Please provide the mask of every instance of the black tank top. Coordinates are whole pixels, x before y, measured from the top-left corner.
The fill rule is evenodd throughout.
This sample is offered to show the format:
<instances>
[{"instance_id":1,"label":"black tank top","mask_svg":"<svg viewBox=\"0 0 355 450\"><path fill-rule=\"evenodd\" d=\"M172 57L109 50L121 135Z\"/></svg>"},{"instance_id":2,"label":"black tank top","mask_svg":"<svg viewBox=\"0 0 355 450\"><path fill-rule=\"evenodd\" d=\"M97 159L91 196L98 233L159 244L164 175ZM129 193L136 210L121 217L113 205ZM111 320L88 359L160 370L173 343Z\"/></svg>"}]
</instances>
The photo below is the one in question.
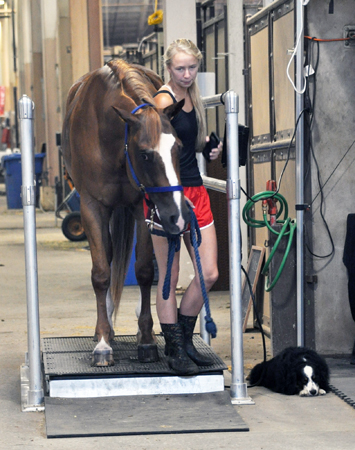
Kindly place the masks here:
<instances>
[{"instance_id":1,"label":"black tank top","mask_svg":"<svg viewBox=\"0 0 355 450\"><path fill-rule=\"evenodd\" d=\"M195 154L196 150L195 148L198 131L195 109L193 108L191 112L186 112L181 110L177 116L173 117L171 123L183 145L180 157L180 176L182 185L186 187L197 186L201 186L203 183L199 170ZM176 99L170 91L166 90L160 90L155 95L162 93L166 93L170 95L174 103L176 103Z\"/></svg>"}]
</instances>

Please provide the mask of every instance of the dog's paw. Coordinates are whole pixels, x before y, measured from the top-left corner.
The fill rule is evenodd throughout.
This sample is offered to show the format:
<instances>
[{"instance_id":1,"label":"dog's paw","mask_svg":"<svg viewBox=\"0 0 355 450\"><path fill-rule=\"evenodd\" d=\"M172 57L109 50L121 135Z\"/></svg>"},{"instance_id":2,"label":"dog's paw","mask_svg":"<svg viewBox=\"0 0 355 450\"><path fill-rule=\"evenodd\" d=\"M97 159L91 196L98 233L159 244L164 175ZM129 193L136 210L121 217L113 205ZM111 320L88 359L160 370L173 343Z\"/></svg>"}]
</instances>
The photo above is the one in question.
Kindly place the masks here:
<instances>
[{"instance_id":1,"label":"dog's paw","mask_svg":"<svg viewBox=\"0 0 355 450\"><path fill-rule=\"evenodd\" d=\"M303 390L299 392L299 396L301 397L305 397L309 395L308 391L305 389L303 389Z\"/></svg>"},{"instance_id":2,"label":"dog's paw","mask_svg":"<svg viewBox=\"0 0 355 450\"><path fill-rule=\"evenodd\" d=\"M319 391L319 395L325 395L326 393L326 391L320 388Z\"/></svg>"}]
</instances>

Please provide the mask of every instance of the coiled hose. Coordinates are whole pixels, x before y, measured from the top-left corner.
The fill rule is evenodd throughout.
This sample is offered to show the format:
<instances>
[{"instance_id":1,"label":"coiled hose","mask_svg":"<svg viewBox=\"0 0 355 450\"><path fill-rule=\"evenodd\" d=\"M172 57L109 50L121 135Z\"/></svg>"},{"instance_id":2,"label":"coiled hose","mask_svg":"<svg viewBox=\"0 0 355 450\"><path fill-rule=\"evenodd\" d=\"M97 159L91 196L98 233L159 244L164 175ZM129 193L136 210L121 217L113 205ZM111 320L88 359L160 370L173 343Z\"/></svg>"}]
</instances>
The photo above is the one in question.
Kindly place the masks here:
<instances>
[{"instance_id":1,"label":"coiled hose","mask_svg":"<svg viewBox=\"0 0 355 450\"><path fill-rule=\"evenodd\" d=\"M282 195L277 192L271 191L265 191L255 195L249 199L243 209L242 216L245 223L249 226L255 228L261 228L266 226L270 231L278 236L269 257L264 266L262 273L266 278L265 289L268 293L274 288L284 268L288 255L290 251L294 233L296 229L296 220L288 217L288 205L286 200ZM263 220L258 220L251 217L250 212L251 210L258 201L269 200L268 199L273 198L278 201L280 205L279 210L276 215L276 223L283 225L279 232L270 225L267 216L267 206L263 206ZM269 277L269 266L283 236L289 236L284 256L275 277L271 283ZM283 218L279 220L279 218L283 213Z\"/></svg>"},{"instance_id":2,"label":"coiled hose","mask_svg":"<svg viewBox=\"0 0 355 450\"><path fill-rule=\"evenodd\" d=\"M157 10L158 0L155 0L155 10L153 14L148 17L148 25L157 25L163 22L163 10Z\"/></svg>"}]
</instances>

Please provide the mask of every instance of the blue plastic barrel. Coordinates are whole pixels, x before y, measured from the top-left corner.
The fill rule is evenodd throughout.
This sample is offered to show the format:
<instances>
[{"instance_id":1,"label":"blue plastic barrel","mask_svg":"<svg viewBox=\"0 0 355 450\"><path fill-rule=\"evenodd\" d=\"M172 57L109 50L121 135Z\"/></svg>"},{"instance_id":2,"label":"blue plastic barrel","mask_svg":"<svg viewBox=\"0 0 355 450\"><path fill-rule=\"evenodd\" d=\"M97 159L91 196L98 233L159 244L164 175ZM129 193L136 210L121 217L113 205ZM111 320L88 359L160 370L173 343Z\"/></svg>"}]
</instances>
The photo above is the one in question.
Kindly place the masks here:
<instances>
[{"instance_id":1,"label":"blue plastic barrel","mask_svg":"<svg viewBox=\"0 0 355 450\"><path fill-rule=\"evenodd\" d=\"M16 154L5 155L2 159L2 164L4 168L7 204L8 209L21 209L22 207L21 189L22 183L22 175L21 154L16 153ZM35 154L35 165L36 187L36 206L39 207L39 186L40 184L44 157L46 156L45 153Z\"/></svg>"}]
</instances>

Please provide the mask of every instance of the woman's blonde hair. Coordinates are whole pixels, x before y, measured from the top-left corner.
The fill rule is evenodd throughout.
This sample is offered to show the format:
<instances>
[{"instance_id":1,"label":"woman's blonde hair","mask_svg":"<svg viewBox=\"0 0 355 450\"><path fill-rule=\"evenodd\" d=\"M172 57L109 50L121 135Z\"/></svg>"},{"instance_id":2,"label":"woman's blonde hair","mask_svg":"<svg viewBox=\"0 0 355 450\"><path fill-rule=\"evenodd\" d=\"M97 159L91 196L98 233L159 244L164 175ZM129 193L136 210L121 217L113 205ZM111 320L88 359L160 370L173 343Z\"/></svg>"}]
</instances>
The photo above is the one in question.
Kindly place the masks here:
<instances>
[{"instance_id":1,"label":"woman's blonde hair","mask_svg":"<svg viewBox=\"0 0 355 450\"><path fill-rule=\"evenodd\" d=\"M198 133L196 141L196 151L202 151L206 143L206 127L205 112L197 82L195 80L192 85L188 89L188 91L195 109L198 129ZM165 66L170 67L173 58L177 53L182 52L195 57L200 65L203 58L201 51L198 48L190 39L177 39L169 45L164 54L163 59Z\"/></svg>"}]
</instances>

